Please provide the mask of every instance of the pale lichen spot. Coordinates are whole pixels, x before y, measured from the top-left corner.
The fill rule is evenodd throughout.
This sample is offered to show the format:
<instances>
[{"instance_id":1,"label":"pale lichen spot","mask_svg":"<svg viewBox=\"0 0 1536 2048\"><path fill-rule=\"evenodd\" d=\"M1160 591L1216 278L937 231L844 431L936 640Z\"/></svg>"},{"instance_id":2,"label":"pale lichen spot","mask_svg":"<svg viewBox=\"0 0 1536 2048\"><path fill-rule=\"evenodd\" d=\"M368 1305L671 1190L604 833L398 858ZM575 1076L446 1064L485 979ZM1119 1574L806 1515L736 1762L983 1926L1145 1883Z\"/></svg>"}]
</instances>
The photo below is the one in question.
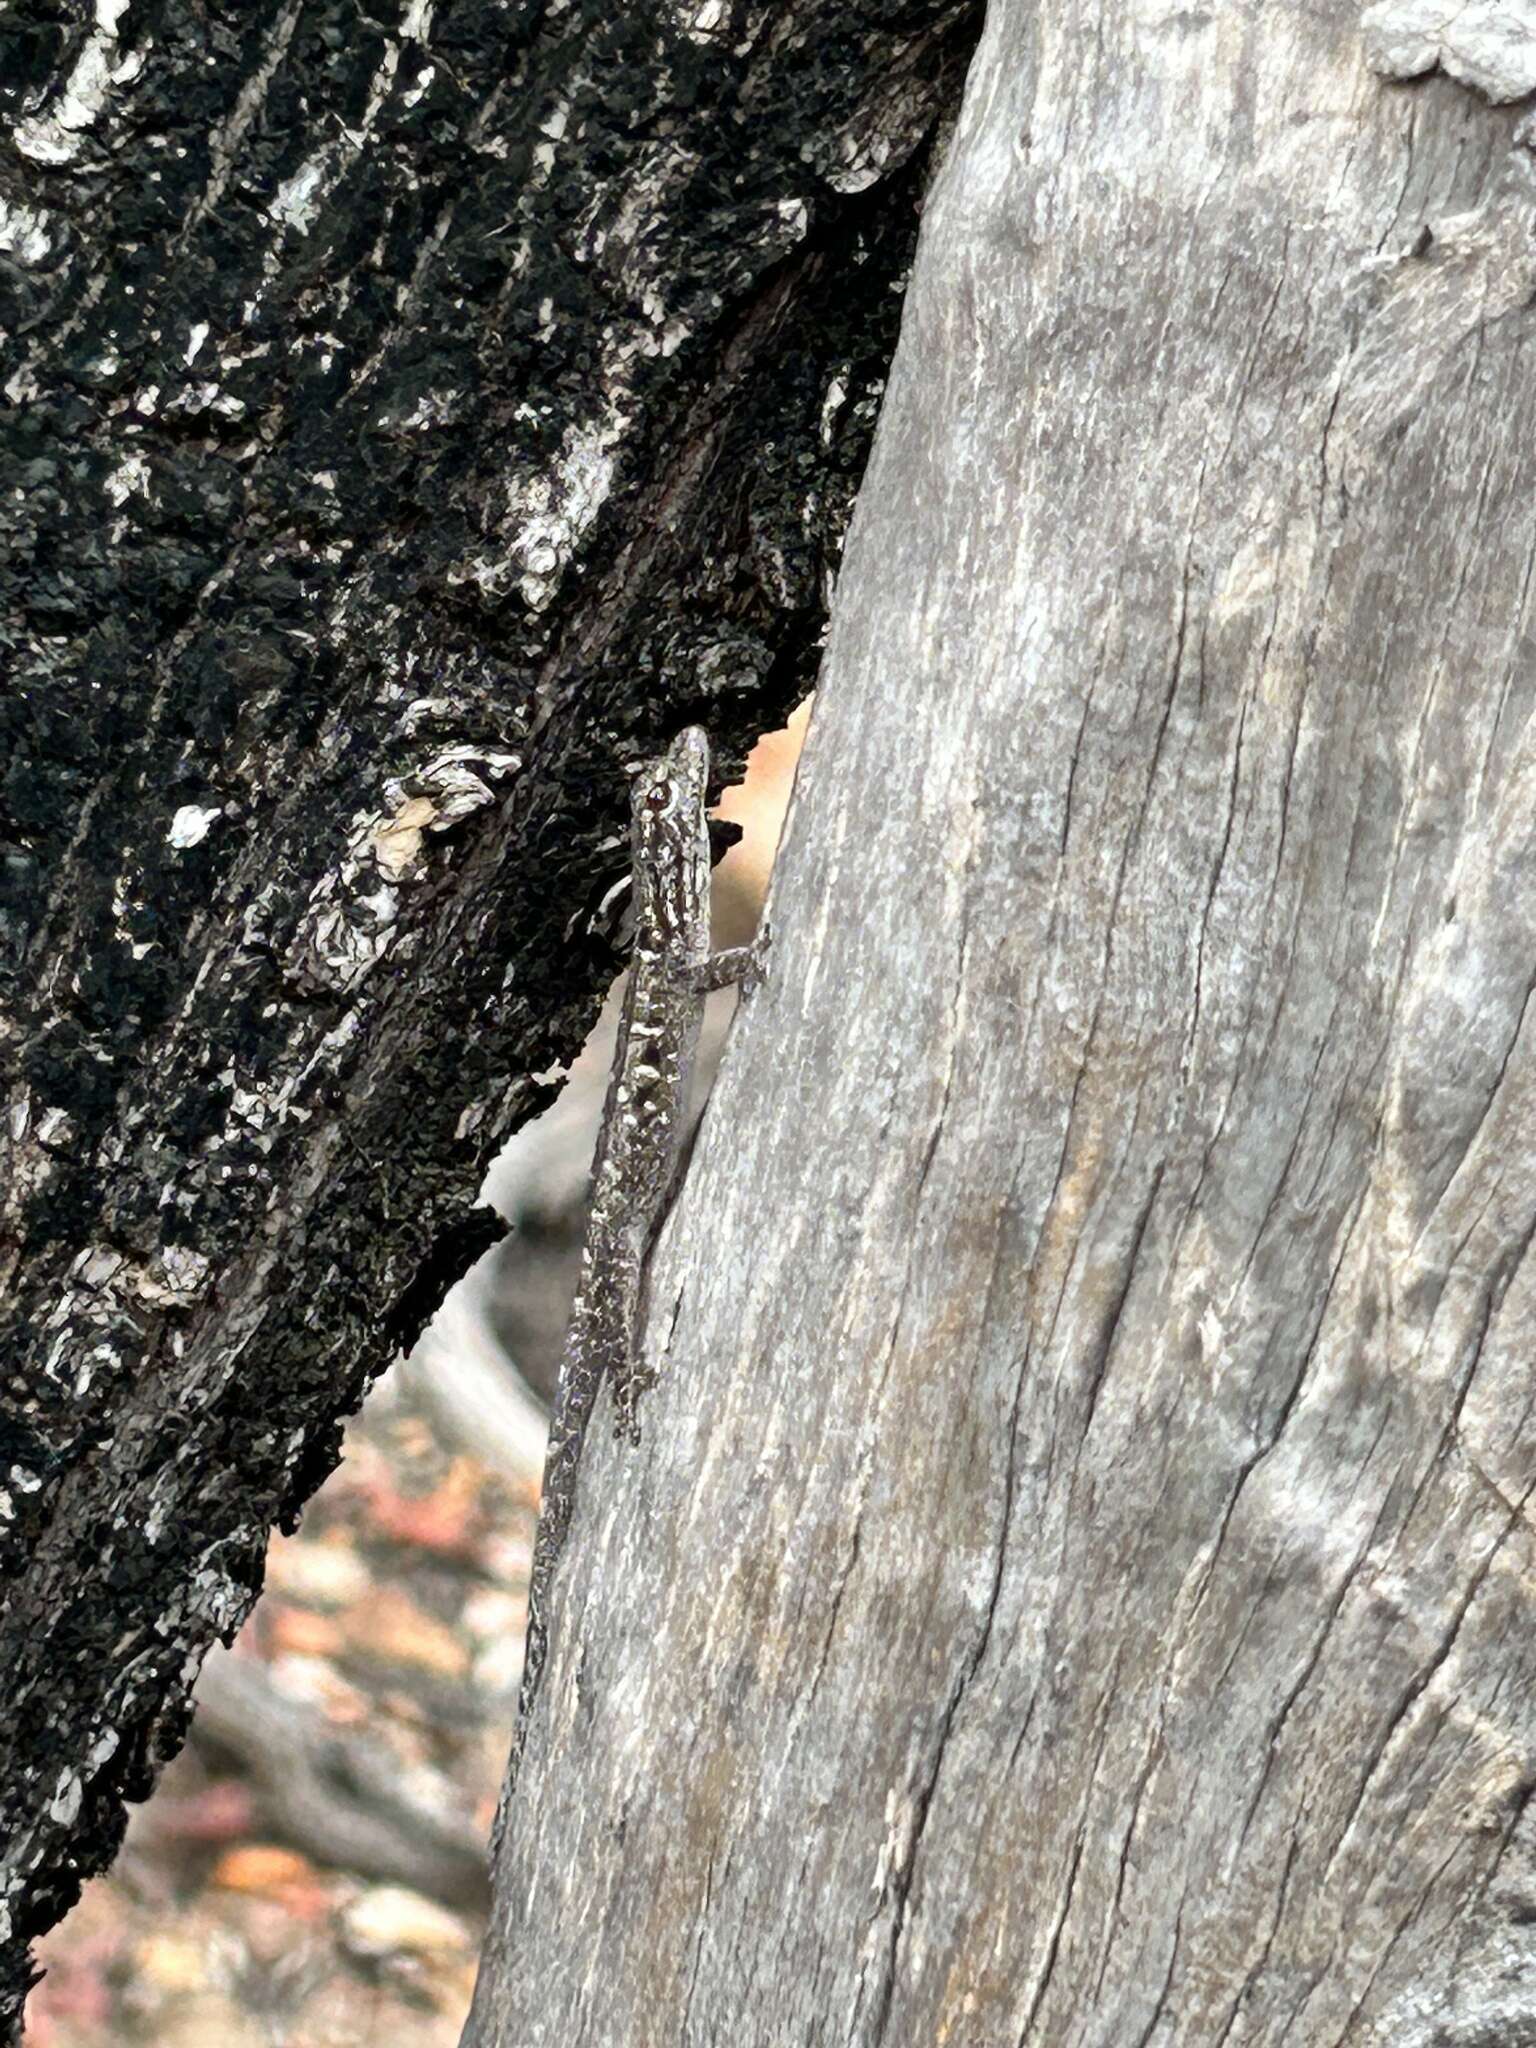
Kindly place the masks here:
<instances>
[{"instance_id":1,"label":"pale lichen spot","mask_svg":"<svg viewBox=\"0 0 1536 2048\"><path fill-rule=\"evenodd\" d=\"M466 745L443 750L411 774L385 781L385 811L357 816L341 863L316 883L288 956L290 970L302 986L354 989L392 946L399 920L399 899L394 883L418 878L424 863L426 833L443 831L495 800L497 784L520 769L523 757L515 753Z\"/></svg>"},{"instance_id":2,"label":"pale lichen spot","mask_svg":"<svg viewBox=\"0 0 1536 2048\"><path fill-rule=\"evenodd\" d=\"M11 375L0 389L12 404L19 405L30 403L42 396L42 388L30 366L24 363Z\"/></svg>"},{"instance_id":3,"label":"pale lichen spot","mask_svg":"<svg viewBox=\"0 0 1536 2048\"><path fill-rule=\"evenodd\" d=\"M167 843L177 850L185 850L200 844L212 826L222 815L222 806L183 805L174 813L167 835Z\"/></svg>"},{"instance_id":4,"label":"pale lichen spot","mask_svg":"<svg viewBox=\"0 0 1536 2048\"><path fill-rule=\"evenodd\" d=\"M0 197L0 250L23 267L34 267L44 262L53 247L49 216L43 209L20 203L12 204Z\"/></svg>"},{"instance_id":5,"label":"pale lichen spot","mask_svg":"<svg viewBox=\"0 0 1536 2048\"><path fill-rule=\"evenodd\" d=\"M616 464L615 451L628 427L628 416L616 409L568 430L563 451L553 472L515 483L509 493L509 514L516 527L509 544L520 576L520 593L531 610L542 610L554 599L565 564L595 520L612 489Z\"/></svg>"},{"instance_id":6,"label":"pale lichen spot","mask_svg":"<svg viewBox=\"0 0 1536 2048\"><path fill-rule=\"evenodd\" d=\"M319 215L323 201L323 189L329 158L323 153L309 160L279 186L267 209L269 216L303 234L307 234Z\"/></svg>"},{"instance_id":7,"label":"pale lichen spot","mask_svg":"<svg viewBox=\"0 0 1536 2048\"><path fill-rule=\"evenodd\" d=\"M12 143L21 154L40 164L61 165L74 161L83 146L85 133L96 121L106 101L111 83L126 83L139 71L141 59L134 57L118 62L117 23L128 7L128 0L96 0L96 23L68 79L48 111L20 121L12 131Z\"/></svg>"},{"instance_id":8,"label":"pale lichen spot","mask_svg":"<svg viewBox=\"0 0 1536 2048\"><path fill-rule=\"evenodd\" d=\"M393 816L380 821L374 834L373 851L381 869L388 875L400 876L414 866L420 855L425 831L436 815L436 808L430 798L423 796L407 800Z\"/></svg>"},{"instance_id":9,"label":"pale lichen spot","mask_svg":"<svg viewBox=\"0 0 1536 2048\"><path fill-rule=\"evenodd\" d=\"M836 420L847 398L848 386L840 373L831 379L824 394L820 422L820 438L823 446L829 446L833 438Z\"/></svg>"},{"instance_id":10,"label":"pale lichen spot","mask_svg":"<svg viewBox=\"0 0 1536 2048\"><path fill-rule=\"evenodd\" d=\"M140 1299L154 1306L181 1307L193 1304L201 1295L212 1273L211 1260L189 1247L173 1245L162 1249L154 1266L134 1272L132 1278L133 1289Z\"/></svg>"},{"instance_id":11,"label":"pale lichen spot","mask_svg":"<svg viewBox=\"0 0 1536 2048\"><path fill-rule=\"evenodd\" d=\"M707 44L715 41L727 14L725 0L685 0L678 14L678 24L690 40Z\"/></svg>"},{"instance_id":12,"label":"pale lichen spot","mask_svg":"<svg viewBox=\"0 0 1536 2048\"><path fill-rule=\"evenodd\" d=\"M83 1797L83 1786L80 1777L72 1771L66 1770L61 1776L48 1809L49 1817L58 1825L67 1827L72 1824L79 1814Z\"/></svg>"}]
</instances>

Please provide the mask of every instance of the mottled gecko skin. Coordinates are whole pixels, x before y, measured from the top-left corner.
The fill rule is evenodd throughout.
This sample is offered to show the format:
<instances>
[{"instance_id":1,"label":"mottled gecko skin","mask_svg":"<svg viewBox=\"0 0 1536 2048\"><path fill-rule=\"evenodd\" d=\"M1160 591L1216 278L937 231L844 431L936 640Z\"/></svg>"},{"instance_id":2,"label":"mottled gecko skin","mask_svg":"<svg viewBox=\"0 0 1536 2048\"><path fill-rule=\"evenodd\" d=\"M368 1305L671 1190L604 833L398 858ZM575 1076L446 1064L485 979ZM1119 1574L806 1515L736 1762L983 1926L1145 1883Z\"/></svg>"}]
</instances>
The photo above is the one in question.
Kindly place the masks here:
<instances>
[{"instance_id":1,"label":"mottled gecko skin","mask_svg":"<svg viewBox=\"0 0 1536 2048\"><path fill-rule=\"evenodd\" d=\"M764 939L713 955L709 951L710 849L706 818L709 748L701 728L682 731L665 755L640 769L632 792L632 849L635 943L593 1170L588 1222L546 1454L541 1511L534 1550L521 1698L508 1787L510 1791L546 1658L551 1586L573 1512L581 1449L599 1386L606 1374L612 1384L616 1435L639 1442L638 1401L654 1375L641 1370L636 1345L646 1258L673 1191L683 1142L690 1070L708 991L739 980L749 989L760 977Z\"/></svg>"}]
</instances>

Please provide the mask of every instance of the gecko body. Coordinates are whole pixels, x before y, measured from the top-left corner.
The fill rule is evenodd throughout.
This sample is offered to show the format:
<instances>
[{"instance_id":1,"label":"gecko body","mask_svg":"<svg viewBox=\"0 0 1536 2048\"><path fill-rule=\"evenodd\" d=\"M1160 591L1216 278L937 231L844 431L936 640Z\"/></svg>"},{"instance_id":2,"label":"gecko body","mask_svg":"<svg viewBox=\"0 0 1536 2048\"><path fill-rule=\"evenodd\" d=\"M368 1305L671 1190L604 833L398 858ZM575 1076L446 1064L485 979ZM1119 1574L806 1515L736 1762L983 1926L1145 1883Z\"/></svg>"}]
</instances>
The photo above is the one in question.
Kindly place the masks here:
<instances>
[{"instance_id":1,"label":"gecko body","mask_svg":"<svg viewBox=\"0 0 1536 2048\"><path fill-rule=\"evenodd\" d=\"M706 815L709 748L701 728L683 730L665 754L640 768L632 792L631 827L634 947L596 1152L578 1287L568 1326L546 1456L542 1498L532 1566L524 1666L510 1789L547 1657L551 1589L574 1509L581 1451L599 1387L606 1375L612 1388L616 1436L638 1443L637 1403L653 1376L641 1369L637 1342L647 1257L675 1186L686 1125L688 1083L707 993L740 980L749 989L761 975L765 936L748 946L710 953L710 847Z\"/></svg>"}]
</instances>

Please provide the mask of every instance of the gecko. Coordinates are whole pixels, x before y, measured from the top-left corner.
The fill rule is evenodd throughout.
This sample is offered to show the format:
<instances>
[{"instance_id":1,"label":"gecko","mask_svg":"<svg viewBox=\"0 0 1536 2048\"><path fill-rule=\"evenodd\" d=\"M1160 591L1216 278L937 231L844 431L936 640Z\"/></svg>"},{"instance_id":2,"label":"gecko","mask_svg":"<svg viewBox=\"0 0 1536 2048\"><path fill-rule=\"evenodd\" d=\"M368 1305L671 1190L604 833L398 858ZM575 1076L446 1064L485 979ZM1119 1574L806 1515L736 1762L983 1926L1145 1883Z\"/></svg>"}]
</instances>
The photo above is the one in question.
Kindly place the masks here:
<instances>
[{"instance_id":1,"label":"gecko","mask_svg":"<svg viewBox=\"0 0 1536 2048\"><path fill-rule=\"evenodd\" d=\"M750 945L710 952L710 845L706 818L709 748L703 729L688 726L662 756L641 766L633 784L631 834L634 946L593 1165L589 1213L549 1434L530 1584L524 1665L510 1770L497 1829L498 1838L546 1660L551 1590L573 1512L582 1448L599 1387L606 1375L611 1387L617 1438L639 1443L638 1403L653 1377L637 1354L646 1262L678 1177L685 1131L689 1074L708 992L737 982L748 993L763 978L767 928Z\"/></svg>"}]
</instances>

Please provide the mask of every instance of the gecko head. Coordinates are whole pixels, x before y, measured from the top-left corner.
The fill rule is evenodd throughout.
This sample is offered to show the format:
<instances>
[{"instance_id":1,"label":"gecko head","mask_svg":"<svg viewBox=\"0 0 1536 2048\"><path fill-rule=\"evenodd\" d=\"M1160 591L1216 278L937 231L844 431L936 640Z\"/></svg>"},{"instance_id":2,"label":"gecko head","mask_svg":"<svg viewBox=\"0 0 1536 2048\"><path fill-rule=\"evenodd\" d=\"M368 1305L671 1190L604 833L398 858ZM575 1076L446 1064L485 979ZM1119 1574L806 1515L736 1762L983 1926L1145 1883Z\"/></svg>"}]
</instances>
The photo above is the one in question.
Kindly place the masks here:
<instances>
[{"instance_id":1,"label":"gecko head","mask_svg":"<svg viewBox=\"0 0 1536 2048\"><path fill-rule=\"evenodd\" d=\"M637 773L631 797L637 828L643 835L660 834L677 821L696 819L701 813L709 772L709 751L706 736L699 727L687 727L678 735L664 755L643 764Z\"/></svg>"}]
</instances>

